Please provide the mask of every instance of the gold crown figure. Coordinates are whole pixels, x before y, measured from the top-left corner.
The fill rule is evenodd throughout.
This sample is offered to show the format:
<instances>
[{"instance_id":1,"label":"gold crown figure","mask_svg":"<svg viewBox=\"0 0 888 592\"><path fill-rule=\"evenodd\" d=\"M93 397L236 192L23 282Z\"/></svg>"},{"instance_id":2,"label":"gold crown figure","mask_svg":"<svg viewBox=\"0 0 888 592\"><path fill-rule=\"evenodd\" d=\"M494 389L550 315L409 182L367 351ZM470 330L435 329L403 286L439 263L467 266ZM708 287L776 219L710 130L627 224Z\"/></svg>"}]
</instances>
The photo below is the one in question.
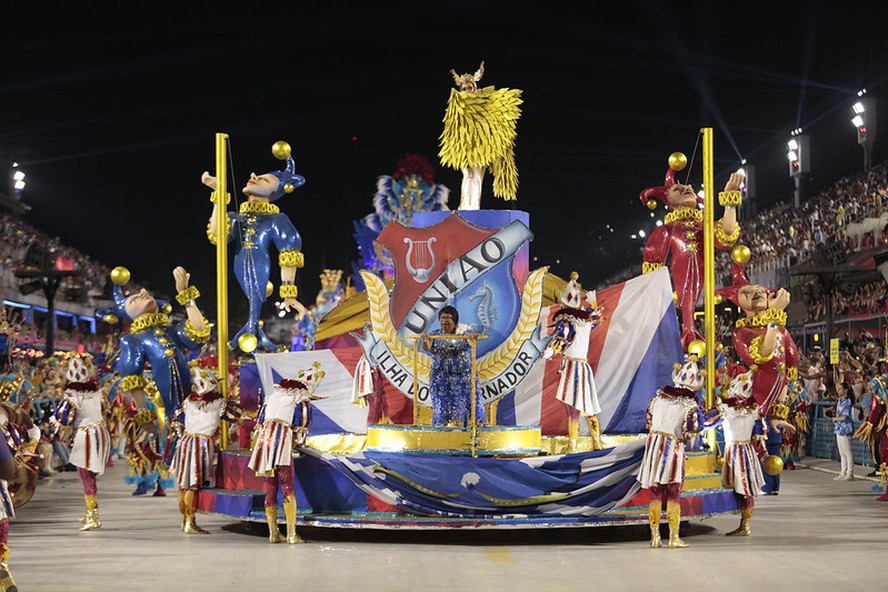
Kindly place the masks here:
<instances>
[{"instance_id":1,"label":"gold crown figure","mask_svg":"<svg viewBox=\"0 0 888 592\"><path fill-rule=\"evenodd\" d=\"M322 287L322 291L327 292L335 292L339 283L340 283L343 272L342 270L334 269L324 269L320 275L320 279Z\"/></svg>"}]
</instances>

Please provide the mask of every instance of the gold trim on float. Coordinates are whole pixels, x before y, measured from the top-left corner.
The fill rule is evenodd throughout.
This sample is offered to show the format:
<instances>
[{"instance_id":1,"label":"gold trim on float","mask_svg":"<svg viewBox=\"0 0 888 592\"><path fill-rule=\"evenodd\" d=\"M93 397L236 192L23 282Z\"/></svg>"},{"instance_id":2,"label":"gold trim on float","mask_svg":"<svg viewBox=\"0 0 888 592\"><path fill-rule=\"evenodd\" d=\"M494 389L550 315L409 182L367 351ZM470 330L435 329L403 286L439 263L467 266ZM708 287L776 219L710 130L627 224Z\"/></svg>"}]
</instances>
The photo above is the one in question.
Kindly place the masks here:
<instances>
[{"instance_id":1,"label":"gold trim on float","mask_svg":"<svg viewBox=\"0 0 888 592\"><path fill-rule=\"evenodd\" d=\"M716 455L708 451L702 451L700 452L685 452L685 472L686 476L693 476L708 475L716 472Z\"/></svg>"},{"instance_id":2,"label":"gold trim on float","mask_svg":"<svg viewBox=\"0 0 888 592\"><path fill-rule=\"evenodd\" d=\"M686 474L685 478L683 482L682 491L695 491L713 489L718 489L723 487L721 474L715 474L693 475Z\"/></svg>"},{"instance_id":3,"label":"gold trim on float","mask_svg":"<svg viewBox=\"0 0 888 592\"><path fill-rule=\"evenodd\" d=\"M471 453L471 431L466 428L419 426L376 425L368 426L366 449L388 452L412 452L432 454L444 454L463 455ZM541 430L539 426L495 426L478 428L479 441L477 451L479 455L518 456L537 456L541 449Z\"/></svg>"}]
</instances>

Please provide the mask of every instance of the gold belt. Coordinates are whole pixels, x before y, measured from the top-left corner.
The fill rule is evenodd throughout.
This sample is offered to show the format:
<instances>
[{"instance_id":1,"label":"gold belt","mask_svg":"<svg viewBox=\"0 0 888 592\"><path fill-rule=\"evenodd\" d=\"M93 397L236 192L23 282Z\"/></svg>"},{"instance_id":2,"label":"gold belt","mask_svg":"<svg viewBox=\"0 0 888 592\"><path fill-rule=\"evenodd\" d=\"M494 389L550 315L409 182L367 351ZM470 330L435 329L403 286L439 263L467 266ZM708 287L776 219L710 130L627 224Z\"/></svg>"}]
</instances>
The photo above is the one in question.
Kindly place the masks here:
<instances>
[{"instance_id":1,"label":"gold belt","mask_svg":"<svg viewBox=\"0 0 888 592\"><path fill-rule=\"evenodd\" d=\"M681 437L673 433L669 433L657 431L651 431L649 432L651 435L655 434L670 438L678 439Z\"/></svg>"},{"instance_id":2,"label":"gold belt","mask_svg":"<svg viewBox=\"0 0 888 592\"><path fill-rule=\"evenodd\" d=\"M84 425L80 425L76 428L79 430L85 430L89 429L105 424L105 420L98 420L100 421Z\"/></svg>"},{"instance_id":3,"label":"gold belt","mask_svg":"<svg viewBox=\"0 0 888 592\"><path fill-rule=\"evenodd\" d=\"M207 439L214 437L210 434L206 434L195 432L186 432L185 435L188 436L199 437Z\"/></svg>"}]
</instances>

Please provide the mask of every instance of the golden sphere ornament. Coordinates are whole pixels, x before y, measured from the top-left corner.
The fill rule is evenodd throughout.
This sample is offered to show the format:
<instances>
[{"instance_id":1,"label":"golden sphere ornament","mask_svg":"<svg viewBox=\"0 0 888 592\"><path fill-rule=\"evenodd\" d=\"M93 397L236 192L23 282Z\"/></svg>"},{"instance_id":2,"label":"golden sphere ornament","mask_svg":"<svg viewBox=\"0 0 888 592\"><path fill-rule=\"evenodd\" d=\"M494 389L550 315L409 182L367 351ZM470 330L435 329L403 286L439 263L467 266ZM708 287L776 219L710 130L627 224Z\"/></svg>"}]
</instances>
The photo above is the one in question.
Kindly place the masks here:
<instances>
[{"instance_id":1,"label":"golden sphere ornament","mask_svg":"<svg viewBox=\"0 0 888 592\"><path fill-rule=\"evenodd\" d=\"M652 211L656 209L658 204L656 199L651 198L647 200L646 205L648 209L652 210Z\"/></svg>"},{"instance_id":2,"label":"golden sphere ornament","mask_svg":"<svg viewBox=\"0 0 888 592\"><path fill-rule=\"evenodd\" d=\"M680 152L675 152L670 155L668 159L669 168L674 171L678 171L682 170L687 166L688 162L686 155Z\"/></svg>"},{"instance_id":3,"label":"golden sphere ornament","mask_svg":"<svg viewBox=\"0 0 888 592\"><path fill-rule=\"evenodd\" d=\"M713 300L715 305L721 304L724 300L722 295L720 294L715 294Z\"/></svg>"},{"instance_id":4,"label":"golden sphere ornament","mask_svg":"<svg viewBox=\"0 0 888 592\"><path fill-rule=\"evenodd\" d=\"M284 190L287 194L291 193L295 190L295 186L290 183L288 183L284 185Z\"/></svg>"},{"instance_id":5,"label":"golden sphere ornament","mask_svg":"<svg viewBox=\"0 0 888 592\"><path fill-rule=\"evenodd\" d=\"M740 265L744 265L749 262L751 256L751 252L748 246L744 245L737 245L732 248L731 253L732 260Z\"/></svg>"},{"instance_id":6,"label":"golden sphere ornament","mask_svg":"<svg viewBox=\"0 0 888 592\"><path fill-rule=\"evenodd\" d=\"M237 342L240 350L246 353L250 353L256 350L258 346L258 341L256 336L250 333L244 333L239 337Z\"/></svg>"},{"instance_id":7,"label":"golden sphere ornament","mask_svg":"<svg viewBox=\"0 0 888 592\"><path fill-rule=\"evenodd\" d=\"M692 340L688 345L687 349L687 353L691 355L695 355L699 358L705 357L706 349L706 345L705 341L701 340Z\"/></svg>"},{"instance_id":8,"label":"golden sphere ornament","mask_svg":"<svg viewBox=\"0 0 888 592\"><path fill-rule=\"evenodd\" d=\"M291 153L291 147L287 142L283 141L278 141L273 144L272 149L272 153L274 157L280 160L285 160L290 157Z\"/></svg>"},{"instance_id":9,"label":"golden sphere ornament","mask_svg":"<svg viewBox=\"0 0 888 592\"><path fill-rule=\"evenodd\" d=\"M762 460L763 469L768 475L775 476L781 473L784 467L783 459L779 456L775 455L768 455Z\"/></svg>"},{"instance_id":10,"label":"golden sphere ornament","mask_svg":"<svg viewBox=\"0 0 888 592\"><path fill-rule=\"evenodd\" d=\"M103 317L104 321L109 324L114 324L118 322L118 318L114 315L112 314L108 314Z\"/></svg>"},{"instance_id":11,"label":"golden sphere ornament","mask_svg":"<svg viewBox=\"0 0 888 592\"><path fill-rule=\"evenodd\" d=\"M168 303L167 303L161 308L160 312L167 315L171 314L173 309L172 310L172 305Z\"/></svg>"},{"instance_id":12,"label":"golden sphere ornament","mask_svg":"<svg viewBox=\"0 0 888 592\"><path fill-rule=\"evenodd\" d=\"M274 290L274 284L270 281L268 281L266 285L266 296L267 298L271 296L273 294Z\"/></svg>"},{"instance_id":13,"label":"golden sphere ornament","mask_svg":"<svg viewBox=\"0 0 888 592\"><path fill-rule=\"evenodd\" d=\"M130 272L127 268L122 266L118 266L113 269L110 273L110 278L114 284L122 286L126 284L130 281L131 276Z\"/></svg>"}]
</instances>

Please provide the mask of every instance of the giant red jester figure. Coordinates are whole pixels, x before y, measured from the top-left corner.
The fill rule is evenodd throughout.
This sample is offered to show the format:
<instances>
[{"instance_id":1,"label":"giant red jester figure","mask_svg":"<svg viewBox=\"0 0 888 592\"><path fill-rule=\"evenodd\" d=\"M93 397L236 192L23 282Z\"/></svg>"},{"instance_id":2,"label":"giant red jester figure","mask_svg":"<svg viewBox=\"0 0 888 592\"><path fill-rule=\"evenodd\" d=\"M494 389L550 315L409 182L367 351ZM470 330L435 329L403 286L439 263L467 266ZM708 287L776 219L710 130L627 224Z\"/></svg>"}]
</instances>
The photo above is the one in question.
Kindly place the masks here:
<instances>
[{"instance_id":1,"label":"giant red jester figure","mask_svg":"<svg viewBox=\"0 0 888 592\"><path fill-rule=\"evenodd\" d=\"M643 253L643 273L653 272L663 266L671 254L669 266L673 285L680 310L682 329L681 345L686 349L691 341L704 339L695 329L694 312L702 290L703 276L703 211L697 207L701 202L691 185L678 183L674 178L675 172L685 168L687 160L684 154L674 153L670 157L664 185L646 188L640 195L640 199L652 210L656 208L656 198L664 202L672 211L665 216L664 223L653 231L647 240ZM715 247L724 250L731 248L739 238L741 230L736 218L736 208L741 202L740 186L744 175L733 172L719 196L719 202L725 209L723 218L716 223L713 236Z\"/></svg>"},{"instance_id":2,"label":"giant red jester figure","mask_svg":"<svg viewBox=\"0 0 888 592\"><path fill-rule=\"evenodd\" d=\"M728 299L739 307L745 316L737 320L732 336L732 342L737 355L753 374L753 396L760 407L763 416L774 417L774 412L778 413L777 419L785 420L789 409L779 401L785 393L789 382L798 378L797 364L799 357L797 346L786 327L787 314L784 310L790 302L790 294L784 289L774 290L750 282L746 277L742 265L734 264L732 285L718 290L718 294ZM783 413L776 409L772 412L770 408L780 403Z\"/></svg>"}]
</instances>

